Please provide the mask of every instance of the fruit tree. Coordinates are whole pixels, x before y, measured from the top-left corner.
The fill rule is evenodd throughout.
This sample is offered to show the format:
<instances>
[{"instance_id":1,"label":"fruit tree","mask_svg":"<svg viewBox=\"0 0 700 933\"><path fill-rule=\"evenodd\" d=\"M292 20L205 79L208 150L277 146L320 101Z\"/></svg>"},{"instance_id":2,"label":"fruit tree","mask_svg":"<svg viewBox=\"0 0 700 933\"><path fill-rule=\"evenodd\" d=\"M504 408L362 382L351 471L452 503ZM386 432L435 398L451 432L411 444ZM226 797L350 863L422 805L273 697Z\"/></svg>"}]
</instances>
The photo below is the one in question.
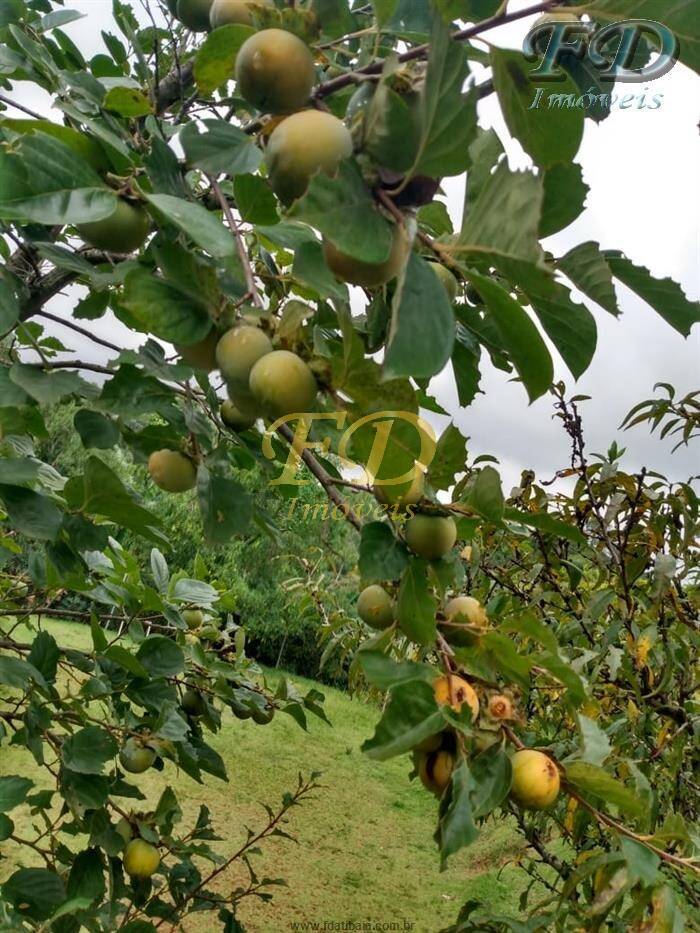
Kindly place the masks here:
<instances>
[{"instance_id":1,"label":"fruit tree","mask_svg":"<svg viewBox=\"0 0 700 933\"><path fill-rule=\"evenodd\" d=\"M160 489L196 504L205 541L223 547L236 535L276 534L275 504L295 497L299 483L317 482L337 515L358 532L358 619L324 631L329 650L347 645L351 679L379 692L384 702L363 751L376 760L406 755L407 773L435 795L437 856L444 863L496 819L510 820L525 840L522 868L531 876L517 921L500 915L496 905L464 904L452 930L681 930L700 905L697 780L692 757L698 730L698 498L692 484L625 470L615 444L605 455L588 455L578 406L554 378L553 352L578 379L596 351L596 313L619 314L614 281L630 289L686 338L700 315L678 285L589 240L555 256L540 244L580 216L588 189L576 158L587 121L609 118L611 92L585 60L563 56L558 106L535 108L531 58L486 41L493 28L535 15L603 25L632 16L660 18L678 39L681 65L698 69L698 20L692 0L667 5L607 0L522 5L499 0L169 0L115 1L100 52L87 59L68 28L80 15L59 0L0 0L0 749L27 749L46 781L0 769L0 840L20 848L19 867L2 877L1 929L149 931L180 928L188 915L209 911L209 929L241 930L236 907L246 896L270 897L275 879L258 879L249 859L316 787L316 776L302 777L235 854L222 860L207 806L185 827L175 787L178 767L197 780L227 777L209 738L229 712L256 728L284 710L303 727L307 714L325 717L319 692L301 693L283 679L273 693L246 650L227 582L168 567L168 527L119 476L127 457ZM435 439L425 413L447 414L429 393L430 379L451 371L462 408L479 392L481 356L518 380L530 401L549 393L571 445L571 462L551 487L528 472L508 497L488 459L468 459L465 439L452 423ZM73 427L90 456L66 476L36 456L48 407L77 403ZM668 402L644 402L628 422L652 421L689 443L697 427L697 396L675 402L671 388ZM492 95L532 166L513 171L498 133L480 126L480 101ZM58 645L49 620L62 614L90 625L91 648ZM441 181L467 173L462 224L456 230L446 208ZM145 808L138 775L159 772L163 789L155 807ZM102 317L134 337L128 348L93 332ZM152 544L150 567L141 567L123 539L127 534ZM235 859L249 868L248 886L227 888L225 871ZM249 470L267 477L267 496L251 496L243 480ZM56 323L95 353L76 354L56 337ZM30 836L14 825L19 806L32 808ZM49 104L41 114L25 101L27 86ZM69 288L58 317L51 300ZM645 40L635 58L655 54Z\"/></svg>"}]
</instances>

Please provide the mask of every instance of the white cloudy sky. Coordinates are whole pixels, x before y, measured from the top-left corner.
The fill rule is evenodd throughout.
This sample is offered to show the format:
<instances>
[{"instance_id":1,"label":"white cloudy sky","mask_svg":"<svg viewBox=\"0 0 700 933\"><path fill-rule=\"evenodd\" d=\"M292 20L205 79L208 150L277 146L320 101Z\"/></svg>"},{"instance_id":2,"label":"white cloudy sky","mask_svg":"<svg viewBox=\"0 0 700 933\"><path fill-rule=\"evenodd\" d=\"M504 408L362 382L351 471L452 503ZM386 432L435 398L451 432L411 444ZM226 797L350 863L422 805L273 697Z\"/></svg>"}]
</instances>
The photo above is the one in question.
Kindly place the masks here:
<instances>
[{"instance_id":1,"label":"white cloudy sky","mask_svg":"<svg viewBox=\"0 0 700 933\"><path fill-rule=\"evenodd\" d=\"M653 84L652 92L664 93L663 106L655 111L617 110L599 126L588 120L579 156L590 191L585 211L573 225L544 244L557 256L584 240L595 240L604 248L619 248L634 262L647 266L655 276L675 278L693 300L700 297L698 214L700 199L698 116L700 78L680 65ZM682 393L699 386L700 326L686 341L628 289L616 286L623 315L617 320L601 309L593 307L598 327L598 349L592 365L575 386L576 392L593 396L583 407L589 451L605 451L613 438L628 447L630 470L646 465L680 480L700 471L700 442L671 456L672 442L651 439L643 426L624 433L617 427L635 402L652 395L654 382L669 381ZM447 371L434 381L432 390L470 441L470 454L492 453L499 458L507 485L515 483L522 468L532 467L543 477L568 464L568 444L557 421L551 420L551 401L546 397L529 406L524 389L482 360L483 392L468 409L459 409L451 374ZM110 29L111 0L74 0L65 4L86 14L84 19L65 27L87 57L101 50L100 29ZM520 48L531 18L488 32L488 40L500 46ZM96 333L129 347L142 340L109 316L91 325ZM14 95L27 106L50 115L47 96L28 84L18 84ZM504 141L509 139L494 95L480 104L482 122L495 128ZM460 221L465 177L447 180L444 186L455 225ZM102 350L66 331L60 336L82 356L99 359ZM506 147L511 168L523 168L530 163L517 142L512 142ZM55 299L50 309L59 314L68 310L80 292L73 288ZM572 378L555 355L556 376L572 386ZM511 8L528 6L526 0L513 0ZM137 2L134 9L144 17Z\"/></svg>"}]
</instances>

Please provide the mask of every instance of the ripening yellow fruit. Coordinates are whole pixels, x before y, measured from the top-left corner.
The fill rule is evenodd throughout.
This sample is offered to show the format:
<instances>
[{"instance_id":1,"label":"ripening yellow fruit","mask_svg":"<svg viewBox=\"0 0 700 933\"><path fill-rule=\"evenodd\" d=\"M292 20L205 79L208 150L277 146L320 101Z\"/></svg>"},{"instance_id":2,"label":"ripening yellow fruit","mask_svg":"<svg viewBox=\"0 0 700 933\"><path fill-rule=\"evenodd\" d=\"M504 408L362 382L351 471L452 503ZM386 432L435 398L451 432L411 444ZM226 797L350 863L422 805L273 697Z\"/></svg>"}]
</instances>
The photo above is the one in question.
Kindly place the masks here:
<instances>
[{"instance_id":1,"label":"ripening yellow fruit","mask_svg":"<svg viewBox=\"0 0 700 933\"><path fill-rule=\"evenodd\" d=\"M124 868L128 875L134 878L143 879L150 878L158 868L160 863L160 858L157 847L139 838L130 840L126 847L123 859Z\"/></svg>"},{"instance_id":2,"label":"ripening yellow fruit","mask_svg":"<svg viewBox=\"0 0 700 933\"><path fill-rule=\"evenodd\" d=\"M374 493L378 501L382 504L404 510L410 505L415 505L423 498L425 483L425 473L416 465L413 478L408 484L404 483L392 485L374 485Z\"/></svg>"},{"instance_id":3,"label":"ripening yellow fruit","mask_svg":"<svg viewBox=\"0 0 700 933\"><path fill-rule=\"evenodd\" d=\"M84 241L95 248L117 253L129 253L139 248L147 237L151 227L150 217L143 207L121 198L117 198L114 212L105 219L75 225L76 229Z\"/></svg>"},{"instance_id":4,"label":"ripening yellow fruit","mask_svg":"<svg viewBox=\"0 0 700 933\"><path fill-rule=\"evenodd\" d=\"M236 56L235 73L239 94L260 111L278 114L291 113L304 107L309 100L315 81L315 68L312 54L303 41L291 33L281 29L272 28L259 31L245 41Z\"/></svg>"},{"instance_id":5,"label":"ripening yellow fruit","mask_svg":"<svg viewBox=\"0 0 700 933\"><path fill-rule=\"evenodd\" d=\"M306 110L292 114L277 125L270 136L266 150L266 160L273 189L280 199L287 204L302 196L306 190L311 176L320 171L330 175L335 172L341 160L350 156L353 150L352 140L349 131L339 119L328 112L316 110Z\"/></svg>"},{"instance_id":6,"label":"ripening yellow fruit","mask_svg":"<svg viewBox=\"0 0 700 933\"><path fill-rule=\"evenodd\" d=\"M448 786L455 763L454 756L448 751L443 750L421 756L418 765L418 772L420 780L426 788L440 798Z\"/></svg>"},{"instance_id":7,"label":"ripening yellow fruit","mask_svg":"<svg viewBox=\"0 0 700 933\"><path fill-rule=\"evenodd\" d=\"M173 493L183 492L193 488L196 483L196 468L191 459L176 451L164 449L152 453L149 458L148 463L149 474L157 486L165 491Z\"/></svg>"},{"instance_id":8,"label":"ripening yellow fruit","mask_svg":"<svg viewBox=\"0 0 700 933\"><path fill-rule=\"evenodd\" d=\"M209 14L210 24L213 29L229 24L253 25L253 19L251 13L251 8L259 7L274 7L273 0L213 0Z\"/></svg>"},{"instance_id":9,"label":"ripening yellow fruit","mask_svg":"<svg viewBox=\"0 0 700 933\"><path fill-rule=\"evenodd\" d=\"M360 617L366 624L375 629L386 629L394 622L394 604L392 598L383 587L377 584L373 584L364 588L360 594L357 603L357 610Z\"/></svg>"},{"instance_id":10,"label":"ripening yellow fruit","mask_svg":"<svg viewBox=\"0 0 700 933\"><path fill-rule=\"evenodd\" d=\"M552 759L542 752L532 749L521 749L514 754L512 760L512 784L510 792L511 797L521 806L528 809L539 810L545 809L553 804L559 794L560 780L558 769Z\"/></svg>"},{"instance_id":11,"label":"ripening yellow fruit","mask_svg":"<svg viewBox=\"0 0 700 933\"><path fill-rule=\"evenodd\" d=\"M175 348L183 361L187 363L194 368L203 370L209 372L217 368L216 352L216 348L219 337L215 329L212 329L204 339L193 344L187 345L180 345L176 344Z\"/></svg>"},{"instance_id":12,"label":"ripening yellow fruit","mask_svg":"<svg viewBox=\"0 0 700 933\"><path fill-rule=\"evenodd\" d=\"M487 615L483 607L478 600L470 596L458 596L450 600L446 605L444 611L446 618L451 621L465 622L477 626L486 626L488 623Z\"/></svg>"},{"instance_id":13,"label":"ripening yellow fruit","mask_svg":"<svg viewBox=\"0 0 700 933\"><path fill-rule=\"evenodd\" d=\"M270 339L263 330L255 326L242 324L230 329L219 340L216 347L216 358L221 374L234 391L240 390L244 394L249 392L249 379L252 368L261 357L271 352L273 348Z\"/></svg>"},{"instance_id":14,"label":"ripening yellow fruit","mask_svg":"<svg viewBox=\"0 0 700 933\"><path fill-rule=\"evenodd\" d=\"M475 722L479 714L479 699L472 686L464 678L452 674L439 677L434 681L433 686L435 698L438 705L449 705L458 713L466 702L472 713L472 722Z\"/></svg>"},{"instance_id":15,"label":"ripening yellow fruit","mask_svg":"<svg viewBox=\"0 0 700 933\"><path fill-rule=\"evenodd\" d=\"M458 291L458 281L452 272L445 266L442 263L430 261L429 265L443 285L452 304L456 299Z\"/></svg>"},{"instance_id":16,"label":"ripening yellow fruit","mask_svg":"<svg viewBox=\"0 0 700 933\"><path fill-rule=\"evenodd\" d=\"M397 223L394 227L392 244L389 257L381 263L372 263L360 260L341 251L324 237L322 243L324 257L327 265L336 278L348 283L368 288L374 288L386 283L398 275L407 261L411 245L410 239L403 225Z\"/></svg>"},{"instance_id":17,"label":"ripening yellow fruit","mask_svg":"<svg viewBox=\"0 0 700 933\"><path fill-rule=\"evenodd\" d=\"M252 427L257 419L257 415L248 413L242 411L230 400L225 400L220 407L220 413L222 421L229 427L236 432L246 430Z\"/></svg>"},{"instance_id":18,"label":"ripening yellow fruit","mask_svg":"<svg viewBox=\"0 0 700 933\"><path fill-rule=\"evenodd\" d=\"M294 413L302 413L310 411L314 406L318 389L314 375L306 363L297 355L289 351L277 350L262 356L251 370L249 384L252 395L263 411L271 418L275 418Z\"/></svg>"},{"instance_id":19,"label":"ripening yellow fruit","mask_svg":"<svg viewBox=\"0 0 700 933\"><path fill-rule=\"evenodd\" d=\"M417 555L428 560L436 560L441 558L451 550L455 543L457 536L455 521L450 517L445 517L416 514L407 521L404 530L404 537L409 548Z\"/></svg>"}]
</instances>

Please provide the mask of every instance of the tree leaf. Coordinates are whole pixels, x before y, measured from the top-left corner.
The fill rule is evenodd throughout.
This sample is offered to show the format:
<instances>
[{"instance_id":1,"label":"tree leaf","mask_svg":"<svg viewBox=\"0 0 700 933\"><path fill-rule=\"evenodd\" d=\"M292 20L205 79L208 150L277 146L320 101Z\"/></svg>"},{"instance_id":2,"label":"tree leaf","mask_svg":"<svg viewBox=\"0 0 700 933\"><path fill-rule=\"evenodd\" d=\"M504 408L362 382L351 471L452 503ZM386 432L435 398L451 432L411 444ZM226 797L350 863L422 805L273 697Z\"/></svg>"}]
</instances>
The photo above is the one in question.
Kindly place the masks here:
<instances>
[{"instance_id":1,"label":"tree leaf","mask_svg":"<svg viewBox=\"0 0 700 933\"><path fill-rule=\"evenodd\" d=\"M550 281L544 290L525 288L527 296L543 328L556 347L573 376L577 379L585 372L592 360L597 344L597 328L595 320L590 311L583 305L572 301L570 290L558 282Z\"/></svg>"},{"instance_id":2,"label":"tree leaf","mask_svg":"<svg viewBox=\"0 0 700 933\"><path fill-rule=\"evenodd\" d=\"M400 628L408 638L420 645L429 645L434 643L437 633L435 616L437 608L437 602L428 583L427 568L427 561L411 558L401 580L398 596L397 611Z\"/></svg>"},{"instance_id":3,"label":"tree leaf","mask_svg":"<svg viewBox=\"0 0 700 933\"><path fill-rule=\"evenodd\" d=\"M62 746L61 754L64 765L72 771L81 774L100 774L103 770L105 763L115 756L118 747L116 742L108 732L97 726L90 725L67 737Z\"/></svg>"},{"instance_id":4,"label":"tree leaf","mask_svg":"<svg viewBox=\"0 0 700 933\"><path fill-rule=\"evenodd\" d=\"M464 471L467 454L467 440L454 425L450 424L443 432L438 440L436 450L428 472L428 483L436 490L447 490L454 484L457 474Z\"/></svg>"},{"instance_id":5,"label":"tree leaf","mask_svg":"<svg viewBox=\"0 0 700 933\"><path fill-rule=\"evenodd\" d=\"M171 676L181 673L184 669L184 656L181 648L171 639L161 635L153 635L145 639L140 645L136 653L137 660L149 673L153 678Z\"/></svg>"},{"instance_id":6,"label":"tree leaf","mask_svg":"<svg viewBox=\"0 0 700 933\"><path fill-rule=\"evenodd\" d=\"M235 177L233 185L236 204L243 220L253 224L276 224L279 220L276 199L266 180L257 175L247 174L240 174Z\"/></svg>"},{"instance_id":7,"label":"tree leaf","mask_svg":"<svg viewBox=\"0 0 700 933\"><path fill-rule=\"evenodd\" d=\"M319 230L342 252L367 263L381 263L389 257L393 234L391 225L378 211L369 190L365 184L358 165L353 158L342 161L334 178L321 171L313 176L305 194L292 204L287 213L289 217L302 221Z\"/></svg>"},{"instance_id":8,"label":"tree leaf","mask_svg":"<svg viewBox=\"0 0 700 933\"><path fill-rule=\"evenodd\" d=\"M397 662L392 658L378 651L364 650L357 653L358 661L368 682L382 690L386 690L406 681L424 680L432 684L436 675L435 669L428 665L409 661Z\"/></svg>"},{"instance_id":9,"label":"tree leaf","mask_svg":"<svg viewBox=\"0 0 700 933\"><path fill-rule=\"evenodd\" d=\"M201 121L207 132L200 133L196 122L186 124L179 136L188 165L213 175L226 174L231 176L254 172L259 166L262 160L262 152L255 143L254 137L222 120L207 120Z\"/></svg>"},{"instance_id":10,"label":"tree leaf","mask_svg":"<svg viewBox=\"0 0 700 933\"><path fill-rule=\"evenodd\" d=\"M88 397L94 397L98 391L97 387L87 382L76 373L64 371L44 371L38 366L21 363L14 363L10 370L10 377L12 381L43 406L56 404L67 396L74 395Z\"/></svg>"},{"instance_id":11,"label":"tree leaf","mask_svg":"<svg viewBox=\"0 0 700 933\"><path fill-rule=\"evenodd\" d=\"M554 164L543 173L543 189L544 193L539 228L540 236L544 238L554 234L567 227L577 219L584 209L586 197L590 189L583 179L582 168L577 162Z\"/></svg>"},{"instance_id":12,"label":"tree leaf","mask_svg":"<svg viewBox=\"0 0 700 933\"><path fill-rule=\"evenodd\" d=\"M479 390L480 371L479 366L481 351L481 346L472 333L459 322L456 329L451 361L456 384L459 404L463 407L470 405Z\"/></svg>"},{"instance_id":13,"label":"tree leaf","mask_svg":"<svg viewBox=\"0 0 700 933\"><path fill-rule=\"evenodd\" d=\"M383 376L385 380L401 377L428 378L442 371L451 356L455 335L454 313L445 289L426 261L416 254L411 253L403 275L399 279L392 303L392 313L383 366Z\"/></svg>"},{"instance_id":14,"label":"tree leaf","mask_svg":"<svg viewBox=\"0 0 700 933\"><path fill-rule=\"evenodd\" d=\"M203 305L168 282L154 275L141 266L128 273L121 302L145 331L171 343L189 345L203 339L211 330L212 320Z\"/></svg>"},{"instance_id":15,"label":"tree leaf","mask_svg":"<svg viewBox=\"0 0 700 933\"><path fill-rule=\"evenodd\" d=\"M635 884L640 882L646 885L654 885L659 879L659 873L660 859L658 855L645 846L625 836L620 836L620 847L626 861L630 883Z\"/></svg>"},{"instance_id":16,"label":"tree leaf","mask_svg":"<svg viewBox=\"0 0 700 933\"><path fill-rule=\"evenodd\" d=\"M605 803L615 805L622 811L632 816L640 816L645 808L643 802L618 780L598 766L582 761L578 761L566 765L566 780L587 798L592 797Z\"/></svg>"},{"instance_id":17,"label":"tree leaf","mask_svg":"<svg viewBox=\"0 0 700 933\"><path fill-rule=\"evenodd\" d=\"M207 210L203 205L165 194L151 194L143 191L144 198L170 222L185 233L191 240L216 259L232 259L236 253L233 234L225 227L214 213Z\"/></svg>"},{"instance_id":18,"label":"tree leaf","mask_svg":"<svg viewBox=\"0 0 700 933\"><path fill-rule=\"evenodd\" d=\"M469 486L465 501L468 506L491 522L499 522L504 516L504 500L499 473L492 466L486 466L479 471Z\"/></svg>"},{"instance_id":19,"label":"tree leaf","mask_svg":"<svg viewBox=\"0 0 700 933\"><path fill-rule=\"evenodd\" d=\"M55 681L58 661L61 652L54 637L48 631L41 631L36 636L32 644L27 660L35 669L39 671L47 682Z\"/></svg>"},{"instance_id":20,"label":"tree leaf","mask_svg":"<svg viewBox=\"0 0 700 933\"><path fill-rule=\"evenodd\" d=\"M692 326L700 321L700 303L689 301L679 285L670 278L660 279L654 278L646 268L635 265L619 251L603 251L602 255L608 264L614 277L618 279L648 303L664 320L685 337L689 336Z\"/></svg>"},{"instance_id":21,"label":"tree leaf","mask_svg":"<svg viewBox=\"0 0 700 933\"><path fill-rule=\"evenodd\" d=\"M472 779L471 805L474 818L479 819L489 815L507 796L511 787L512 775L511 762L501 743L496 742L470 760L470 768Z\"/></svg>"},{"instance_id":22,"label":"tree leaf","mask_svg":"<svg viewBox=\"0 0 700 933\"><path fill-rule=\"evenodd\" d=\"M408 682L400 683L391 690L389 702L375 730L374 735L363 743L362 749L371 759L384 760L411 750L416 744L439 731L444 722L435 700L432 685L422 680L413 680Z\"/></svg>"},{"instance_id":23,"label":"tree leaf","mask_svg":"<svg viewBox=\"0 0 700 933\"><path fill-rule=\"evenodd\" d=\"M104 874L104 857L100 848L89 848L77 854L72 864L67 884L67 893L69 898L81 898L86 900L88 905L103 899L106 889Z\"/></svg>"},{"instance_id":24,"label":"tree leaf","mask_svg":"<svg viewBox=\"0 0 700 933\"><path fill-rule=\"evenodd\" d=\"M105 109L119 114L124 117L129 118L142 117L153 112L153 108L151 102L144 92L137 88L117 86L112 88L106 93L103 103Z\"/></svg>"},{"instance_id":25,"label":"tree leaf","mask_svg":"<svg viewBox=\"0 0 700 933\"><path fill-rule=\"evenodd\" d=\"M41 868L24 868L13 873L2 885L3 898L12 905L21 917L27 917L37 921L48 920L66 899L66 893L63 881L56 873Z\"/></svg>"},{"instance_id":26,"label":"tree leaf","mask_svg":"<svg viewBox=\"0 0 700 933\"><path fill-rule=\"evenodd\" d=\"M359 549L359 568L362 579L367 582L399 579L404 571L408 563L408 553L406 547L393 533L389 525L384 522L370 522L362 526Z\"/></svg>"},{"instance_id":27,"label":"tree leaf","mask_svg":"<svg viewBox=\"0 0 700 933\"><path fill-rule=\"evenodd\" d=\"M585 294L610 313L616 316L620 314L612 278L611 269L597 243L588 241L573 248L564 256L557 261L557 265L566 276Z\"/></svg>"},{"instance_id":28,"label":"tree leaf","mask_svg":"<svg viewBox=\"0 0 700 933\"><path fill-rule=\"evenodd\" d=\"M29 791L34 785L33 781L26 778L15 775L0 777L0 813L6 813L23 803Z\"/></svg>"},{"instance_id":29,"label":"tree leaf","mask_svg":"<svg viewBox=\"0 0 700 933\"><path fill-rule=\"evenodd\" d=\"M209 95L233 76L237 54L243 44L255 31L253 27L240 24L227 24L212 31L202 44L196 54L194 62L194 77L201 95Z\"/></svg>"},{"instance_id":30,"label":"tree leaf","mask_svg":"<svg viewBox=\"0 0 700 933\"><path fill-rule=\"evenodd\" d=\"M74 426L80 437L82 443L85 448L109 449L113 447L119 442L120 434L118 427L112 420L98 412L85 409L79 409L74 416Z\"/></svg>"},{"instance_id":31,"label":"tree leaf","mask_svg":"<svg viewBox=\"0 0 700 933\"><path fill-rule=\"evenodd\" d=\"M457 767L452 773L451 784L448 794L441 803L439 823L436 832L436 838L440 850L441 864L443 868L448 858L462 848L471 844L478 837L479 833L475 825L471 802L471 797L474 787L473 778L466 760L461 758Z\"/></svg>"},{"instance_id":32,"label":"tree leaf","mask_svg":"<svg viewBox=\"0 0 700 933\"><path fill-rule=\"evenodd\" d=\"M205 537L209 544L225 544L234 536L245 532L250 524L253 509L251 497L245 488L234 480L211 473L205 468L200 466L197 478L197 490Z\"/></svg>"},{"instance_id":33,"label":"tree leaf","mask_svg":"<svg viewBox=\"0 0 700 933\"><path fill-rule=\"evenodd\" d=\"M508 520L518 522L546 533L555 535L580 544L586 544L585 537L578 528L554 517L546 512L526 512L513 508L505 508L504 517Z\"/></svg>"},{"instance_id":34,"label":"tree leaf","mask_svg":"<svg viewBox=\"0 0 700 933\"><path fill-rule=\"evenodd\" d=\"M36 538L46 540L54 540L63 522L63 514L51 499L32 490L12 485L0 485L0 499L3 503L8 515L10 522L16 530L30 538Z\"/></svg>"},{"instance_id":35,"label":"tree leaf","mask_svg":"<svg viewBox=\"0 0 700 933\"><path fill-rule=\"evenodd\" d=\"M602 766L613 749L606 733L600 728L596 722L578 712L577 718L582 741L582 748L580 752L580 759L593 765Z\"/></svg>"}]
</instances>

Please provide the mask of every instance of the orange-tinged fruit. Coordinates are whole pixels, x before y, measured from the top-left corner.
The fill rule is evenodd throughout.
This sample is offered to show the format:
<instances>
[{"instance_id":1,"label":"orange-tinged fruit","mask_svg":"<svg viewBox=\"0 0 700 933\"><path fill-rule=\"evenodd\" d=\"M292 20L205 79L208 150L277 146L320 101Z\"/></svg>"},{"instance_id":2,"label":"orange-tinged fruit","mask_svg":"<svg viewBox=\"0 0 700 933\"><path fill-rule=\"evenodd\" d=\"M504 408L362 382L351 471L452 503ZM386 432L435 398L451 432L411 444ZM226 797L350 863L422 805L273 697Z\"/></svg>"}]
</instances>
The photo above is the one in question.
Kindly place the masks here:
<instances>
[{"instance_id":1,"label":"orange-tinged fruit","mask_svg":"<svg viewBox=\"0 0 700 933\"><path fill-rule=\"evenodd\" d=\"M245 41L236 56L235 73L239 94L260 111L276 114L292 113L304 107L309 100L315 81L315 69L312 54L303 41L291 33L281 29L272 28L259 31Z\"/></svg>"},{"instance_id":2,"label":"orange-tinged fruit","mask_svg":"<svg viewBox=\"0 0 700 933\"><path fill-rule=\"evenodd\" d=\"M150 878L158 868L160 863L160 857L156 847L142 839L138 838L130 841L127 845L124 853L123 862L124 868L128 875L134 878L143 879Z\"/></svg>"},{"instance_id":3,"label":"orange-tinged fruit","mask_svg":"<svg viewBox=\"0 0 700 933\"><path fill-rule=\"evenodd\" d=\"M510 795L521 806L527 809L540 810L545 809L552 805L558 796L560 788L560 777L556 764L545 753L532 749L521 749L514 754L512 760L512 783Z\"/></svg>"},{"instance_id":4,"label":"orange-tinged fruit","mask_svg":"<svg viewBox=\"0 0 700 933\"><path fill-rule=\"evenodd\" d=\"M383 587L377 584L373 584L364 588L360 594L357 603L357 610L360 617L366 624L375 629L384 629L390 626L394 620L394 603L391 597Z\"/></svg>"},{"instance_id":5,"label":"orange-tinged fruit","mask_svg":"<svg viewBox=\"0 0 700 933\"><path fill-rule=\"evenodd\" d=\"M297 354L284 350L277 350L265 355L259 359L250 372L249 386L254 399L271 419L294 413L303 413L311 411L315 404L318 387L314 376L308 365Z\"/></svg>"},{"instance_id":6,"label":"orange-tinged fruit","mask_svg":"<svg viewBox=\"0 0 700 933\"><path fill-rule=\"evenodd\" d=\"M455 762L454 757L449 751L444 750L421 756L418 766L419 777L424 786L439 798L449 785Z\"/></svg>"},{"instance_id":7,"label":"orange-tinged fruit","mask_svg":"<svg viewBox=\"0 0 700 933\"><path fill-rule=\"evenodd\" d=\"M311 176L320 171L330 175L335 173L339 162L352 154L352 141L349 131L339 119L326 111L306 110L291 115L278 124L270 135L265 156L273 189L280 199L287 204L302 196L306 190Z\"/></svg>"},{"instance_id":8,"label":"orange-tinged fruit","mask_svg":"<svg viewBox=\"0 0 700 933\"><path fill-rule=\"evenodd\" d=\"M194 463L187 457L177 451L164 449L151 453L148 462L148 470L153 481L163 490L172 493L180 493L193 488L196 482L196 469Z\"/></svg>"},{"instance_id":9,"label":"orange-tinged fruit","mask_svg":"<svg viewBox=\"0 0 700 933\"><path fill-rule=\"evenodd\" d=\"M439 677L434 681L433 686L435 698L438 705L450 705L457 713L466 702L472 713L472 722L476 721L479 714L479 702L478 697L472 686L463 678L457 675L452 674Z\"/></svg>"}]
</instances>

